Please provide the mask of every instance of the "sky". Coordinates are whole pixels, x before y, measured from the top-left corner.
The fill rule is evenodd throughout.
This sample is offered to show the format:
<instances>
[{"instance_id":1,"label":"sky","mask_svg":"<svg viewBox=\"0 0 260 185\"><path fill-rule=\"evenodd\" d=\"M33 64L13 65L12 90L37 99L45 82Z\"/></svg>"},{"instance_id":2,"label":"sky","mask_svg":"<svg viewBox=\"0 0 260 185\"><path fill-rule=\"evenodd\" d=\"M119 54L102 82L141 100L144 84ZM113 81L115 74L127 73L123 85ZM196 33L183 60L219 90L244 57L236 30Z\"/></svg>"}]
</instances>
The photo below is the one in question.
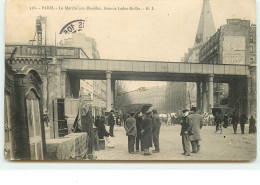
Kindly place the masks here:
<instances>
[{"instance_id":1,"label":"sky","mask_svg":"<svg viewBox=\"0 0 260 185\"><path fill-rule=\"evenodd\" d=\"M40 15L47 16L47 44L54 44L55 36L55 31L57 34L57 42L71 36L70 34L66 36L64 34L60 35L59 32L64 25L71 21L78 19L85 19L86 23L83 32L86 36L94 38L97 44L97 48L102 59L109 59L161 61L179 62L186 52L193 46L202 7L203 0L130 0L114 1L110 0L106 1L92 0L87 1L79 0L55 0L51 2L50 0L22 0L6 0L6 19L5 42L8 43L16 42L25 43L34 38L36 17ZM255 0L210 0L211 7L216 29L226 23L226 19L237 18L251 20L252 23L256 23ZM142 9L148 7L154 10L141 10L137 11L117 10L104 11L94 10L90 11L84 10L46 10L42 8L46 6L62 7L66 6L97 7L111 7L115 8L122 7L138 7ZM130 81L129 86L131 90L138 87L138 83ZM37 7L37 10L30 10L30 7ZM159 85L153 82L149 85Z\"/></svg>"}]
</instances>

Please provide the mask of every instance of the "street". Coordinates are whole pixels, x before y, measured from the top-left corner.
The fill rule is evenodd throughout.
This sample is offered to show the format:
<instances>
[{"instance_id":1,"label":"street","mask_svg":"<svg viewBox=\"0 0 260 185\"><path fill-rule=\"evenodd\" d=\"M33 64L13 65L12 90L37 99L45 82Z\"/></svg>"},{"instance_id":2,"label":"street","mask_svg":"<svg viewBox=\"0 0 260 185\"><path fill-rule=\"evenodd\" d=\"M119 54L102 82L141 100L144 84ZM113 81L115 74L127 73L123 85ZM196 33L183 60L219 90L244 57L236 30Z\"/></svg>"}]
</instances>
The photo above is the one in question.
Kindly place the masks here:
<instances>
[{"instance_id":1,"label":"street","mask_svg":"<svg viewBox=\"0 0 260 185\"><path fill-rule=\"evenodd\" d=\"M256 157L256 134L248 134L248 123L245 128L245 133L243 136L240 132L240 125L238 125L238 133L233 135L232 125L227 128L223 128L223 134L215 133L215 126L204 126L201 131L202 141L200 141L201 148L199 153L191 153L191 156L182 156L183 151L180 133L180 125L171 126L167 126L163 125L160 131L160 153L154 153L150 156L145 156L140 152L136 154L128 154L127 145L127 137L125 133L124 127L115 126L114 132L116 136L112 138L115 148L108 148L107 145L105 150L96 151L95 154L97 156L97 160L165 160L192 160L194 161L199 160L222 161L253 161ZM155 148L150 148L150 153L153 149ZM108 127L105 128L108 130Z\"/></svg>"}]
</instances>

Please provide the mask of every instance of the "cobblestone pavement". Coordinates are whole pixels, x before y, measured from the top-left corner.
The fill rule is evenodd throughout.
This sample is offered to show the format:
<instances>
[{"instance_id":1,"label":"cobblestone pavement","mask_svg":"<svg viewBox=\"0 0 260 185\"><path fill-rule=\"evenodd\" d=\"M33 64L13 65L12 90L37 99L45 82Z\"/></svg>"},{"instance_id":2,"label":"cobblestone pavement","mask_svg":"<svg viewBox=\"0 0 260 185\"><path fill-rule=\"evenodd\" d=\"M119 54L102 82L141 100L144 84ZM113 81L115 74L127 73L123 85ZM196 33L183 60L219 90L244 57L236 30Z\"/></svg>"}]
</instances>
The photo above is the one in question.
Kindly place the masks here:
<instances>
[{"instance_id":1,"label":"cobblestone pavement","mask_svg":"<svg viewBox=\"0 0 260 185\"><path fill-rule=\"evenodd\" d=\"M105 150L96 151L95 154L97 156L97 160L195 160L208 160L212 161L219 160L226 161L224 160L232 161L236 161L240 160L247 161L253 161L256 157L256 134L248 134L248 125L246 125L244 135L240 134L240 126L238 126L238 133L233 135L232 125L227 128L223 128L223 134L215 133L215 126L204 126L201 131L202 141L200 142L201 148L199 153L193 154L192 152L191 156L184 156L180 154L183 153L181 141L180 130L181 129L180 125L171 126L167 126L163 125L160 132L160 145L161 153L155 153L150 156L144 156L141 152L134 154L128 154L127 149L127 136L125 135L125 131L123 127L116 126L114 130L115 135L112 139L115 146L114 148L109 148L106 146ZM154 150L150 147L150 151Z\"/></svg>"}]
</instances>

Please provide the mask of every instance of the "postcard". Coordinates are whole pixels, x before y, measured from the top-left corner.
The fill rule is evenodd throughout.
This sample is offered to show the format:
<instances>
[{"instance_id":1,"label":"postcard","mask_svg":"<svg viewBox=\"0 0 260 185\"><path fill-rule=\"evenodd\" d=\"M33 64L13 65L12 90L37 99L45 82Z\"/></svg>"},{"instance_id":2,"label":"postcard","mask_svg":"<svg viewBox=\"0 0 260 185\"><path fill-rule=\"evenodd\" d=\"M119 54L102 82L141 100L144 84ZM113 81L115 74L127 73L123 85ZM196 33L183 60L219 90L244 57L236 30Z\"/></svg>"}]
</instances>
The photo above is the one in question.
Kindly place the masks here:
<instances>
[{"instance_id":1,"label":"postcard","mask_svg":"<svg viewBox=\"0 0 260 185\"><path fill-rule=\"evenodd\" d=\"M256 159L257 153L256 143L257 139L256 60L256 2L251 0L108 0L6 0L5 33L5 62L4 129L5 136L4 155L6 160L59 161L150 161L180 162L189 161L252 161Z\"/></svg>"}]
</instances>

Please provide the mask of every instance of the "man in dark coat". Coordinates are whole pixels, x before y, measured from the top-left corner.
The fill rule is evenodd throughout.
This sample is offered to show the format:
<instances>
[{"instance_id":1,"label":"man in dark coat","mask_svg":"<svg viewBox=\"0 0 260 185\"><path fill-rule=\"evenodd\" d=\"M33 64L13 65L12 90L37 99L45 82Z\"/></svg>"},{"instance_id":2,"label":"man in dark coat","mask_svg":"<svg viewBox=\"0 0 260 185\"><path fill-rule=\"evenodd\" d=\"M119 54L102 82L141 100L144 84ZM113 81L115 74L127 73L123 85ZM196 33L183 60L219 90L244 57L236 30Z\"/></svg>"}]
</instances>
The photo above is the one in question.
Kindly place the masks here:
<instances>
[{"instance_id":1,"label":"man in dark coat","mask_svg":"<svg viewBox=\"0 0 260 185\"><path fill-rule=\"evenodd\" d=\"M190 143L188 131L188 126L189 126L187 122L188 110L183 110L183 116L182 114L180 121L181 119L181 131L180 135L182 136L182 143L184 152L183 155L188 156L190 156Z\"/></svg>"},{"instance_id":2,"label":"man in dark coat","mask_svg":"<svg viewBox=\"0 0 260 185\"><path fill-rule=\"evenodd\" d=\"M253 134L256 133L256 126L255 125L256 121L252 115L249 121L249 134Z\"/></svg>"},{"instance_id":3,"label":"man in dark coat","mask_svg":"<svg viewBox=\"0 0 260 185\"><path fill-rule=\"evenodd\" d=\"M233 112L231 115L231 123L233 126L233 130L235 135L237 131L237 125L239 120L238 116L236 112Z\"/></svg>"},{"instance_id":4,"label":"man in dark coat","mask_svg":"<svg viewBox=\"0 0 260 185\"><path fill-rule=\"evenodd\" d=\"M101 117L98 123L97 122L97 127L99 139L104 139L104 137L108 137L111 135L106 131L105 126L105 118L106 117L102 116Z\"/></svg>"},{"instance_id":5,"label":"man in dark coat","mask_svg":"<svg viewBox=\"0 0 260 185\"><path fill-rule=\"evenodd\" d=\"M136 152L139 152L139 148L141 141L141 129L142 115L140 114L142 114L139 110L136 114L135 118L136 120L137 135L136 140ZM141 145L141 151L144 151L142 144Z\"/></svg>"},{"instance_id":6,"label":"man in dark coat","mask_svg":"<svg viewBox=\"0 0 260 185\"><path fill-rule=\"evenodd\" d=\"M130 113L130 117L126 120L125 128L126 132L126 134L128 137L128 151L130 154L134 154L134 149L135 139L137 135L136 125L136 121L134 117L134 114L136 113Z\"/></svg>"},{"instance_id":7,"label":"man in dark coat","mask_svg":"<svg viewBox=\"0 0 260 185\"><path fill-rule=\"evenodd\" d=\"M153 111L152 125L152 129L153 141L155 149L156 150L151 151L154 153L156 153L160 152L159 142L159 138L160 128L161 124L160 119L158 115L157 110L153 110L152 113Z\"/></svg>"},{"instance_id":8,"label":"man in dark coat","mask_svg":"<svg viewBox=\"0 0 260 185\"><path fill-rule=\"evenodd\" d=\"M112 136L110 137L114 137L114 133L113 133L115 122L113 114L114 112L115 111L111 110L108 117L108 125L110 126L109 129L109 134Z\"/></svg>"},{"instance_id":9,"label":"man in dark coat","mask_svg":"<svg viewBox=\"0 0 260 185\"><path fill-rule=\"evenodd\" d=\"M228 127L228 114L226 112L224 115L224 119L223 117L224 121L223 119L224 123L223 127L226 128Z\"/></svg>"},{"instance_id":10,"label":"man in dark coat","mask_svg":"<svg viewBox=\"0 0 260 185\"><path fill-rule=\"evenodd\" d=\"M202 119L203 120L202 116L196 113L196 107L192 107L191 110L190 115L187 116L187 121L188 125L189 125L187 130L189 135L189 138L191 142L192 148L192 153L197 153L199 151L200 147L199 142L201 140L200 131L201 127L202 129L203 123Z\"/></svg>"},{"instance_id":11,"label":"man in dark coat","mask_svg":"<svg viewBox=\"0 0 260 185\"><path fill-rule=\"evenodd\" d=\"M241 133L244 134L244 128L248 118L247 117L243 112L240 116L240 121Z\"/></svg>"},{"instance_id":12,"label":"man in dark coat","mask_svg":"<svg viewBox=\"0 0 260 185\"><path fill-rule=\"evenodd\" d=\"M216 112L215 121L216 127L216 131L215 131L216 133L219 129L219 127L222 122L223 118L221 117L223 117L221 112Z\"/></svg>"},{"instance_id":13,"label":"man in dark coat","mask_svg":"<svg viewBox=\"0 0 260 185\"><path fill-rule=\"evenodd\" d=\"M152 147L152 121L150 117L151 113L150 111L145 113L145 117L143 119L141 123L141 129L142 129L141 131L142 137L141 141L143 145L144 151L144 155L151 155L151 153L149 151L149 147Z\"/></svg>"}]
</instances>

